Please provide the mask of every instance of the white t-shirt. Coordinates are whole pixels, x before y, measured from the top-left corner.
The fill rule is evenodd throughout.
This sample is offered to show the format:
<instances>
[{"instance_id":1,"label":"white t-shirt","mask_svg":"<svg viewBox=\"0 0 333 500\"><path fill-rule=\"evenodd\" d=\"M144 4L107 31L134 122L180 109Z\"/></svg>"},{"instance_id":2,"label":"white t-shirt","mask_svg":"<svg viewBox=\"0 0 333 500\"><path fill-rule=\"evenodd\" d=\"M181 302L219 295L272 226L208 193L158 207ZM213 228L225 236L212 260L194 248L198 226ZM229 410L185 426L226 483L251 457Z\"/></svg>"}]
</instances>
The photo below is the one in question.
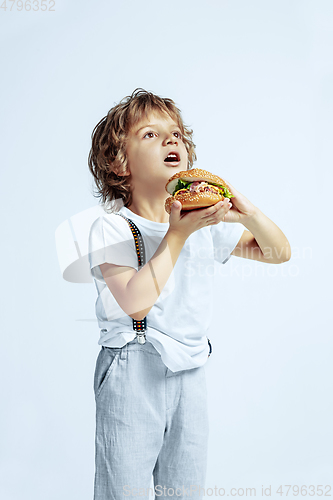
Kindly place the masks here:
<instances>
[{"instance_id":1,"label":"white t-shirt","mask_svg":"<svg viewBox=\"0 0 333 500\"><path fill-rule=\"evenodd\" d=\"M209 348L206 336L211 322L213 301L214 259L221 263L226 263L245 229L240 223L221 223L208 226L194 232L187 239L170 276L158 299L147 315L147 326L146 339L154 345L165 365L173 372L202 366L207 360ZM106 284L98 265L106 262L118 265L133 267L138 271L138 261L133 234L126 220L115 213L106 214L95 221L92 225L89 238L89 263L98 294L95 308L99 326L101 328L99 344L109 347L121 347L135 338L137 333L133 330L133 320L119 306ZM151 221L139 216L124 206L118 211L133 221L140 231L144 242L147 263L155 253L169 227L169 223L162 223Z\"/></svg>"}]
</instances>

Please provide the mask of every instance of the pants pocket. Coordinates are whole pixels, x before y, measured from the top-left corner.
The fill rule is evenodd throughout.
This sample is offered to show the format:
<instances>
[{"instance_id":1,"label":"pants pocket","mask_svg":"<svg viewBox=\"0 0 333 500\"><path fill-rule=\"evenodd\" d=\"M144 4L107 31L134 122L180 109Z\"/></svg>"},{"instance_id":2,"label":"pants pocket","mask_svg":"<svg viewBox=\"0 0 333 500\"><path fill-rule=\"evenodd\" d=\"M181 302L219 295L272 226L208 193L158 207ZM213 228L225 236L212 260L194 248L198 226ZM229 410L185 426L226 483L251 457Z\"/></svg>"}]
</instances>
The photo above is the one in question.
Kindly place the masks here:
<instances>
[{"instance_id":1,"label":"pants pocket","mask_svg":"<svg viewBox=\"0 0 333 500\"><path fill-rule=\"evenodd\" d=\"M94 378L94 388L95 398L97 399L100 394L110 375L115 365L120 353L119 349L106 348L102 348L97 358L95 371Z\"/></svg>"}]
</instances>

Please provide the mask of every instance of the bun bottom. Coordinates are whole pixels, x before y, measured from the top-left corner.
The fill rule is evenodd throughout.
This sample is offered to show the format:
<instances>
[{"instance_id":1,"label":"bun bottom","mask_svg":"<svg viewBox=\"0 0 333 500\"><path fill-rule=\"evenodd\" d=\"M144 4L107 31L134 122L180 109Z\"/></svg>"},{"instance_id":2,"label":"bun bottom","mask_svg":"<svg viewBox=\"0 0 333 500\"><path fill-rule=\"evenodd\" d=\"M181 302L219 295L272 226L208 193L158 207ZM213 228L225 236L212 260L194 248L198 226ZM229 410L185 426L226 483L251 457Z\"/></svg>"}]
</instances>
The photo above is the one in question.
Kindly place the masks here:
<instances>
[{"instance_id":1,"label":"bun bottom","mask_svg":"<svg viewBox=\"0 0 333 500\"><path fill-rule=\"evenodd\" d=\"M171 206L175 200L182 202L182 210L187 211L200 208L206 208L215 204L224 199L225 198L221 195L206 191L192 194L189 191L185 192L184 191L179 193L179 195L173 196L168 197L165 202L165 210L170 216L171 212Z\"/></svg>"}]
</instances>

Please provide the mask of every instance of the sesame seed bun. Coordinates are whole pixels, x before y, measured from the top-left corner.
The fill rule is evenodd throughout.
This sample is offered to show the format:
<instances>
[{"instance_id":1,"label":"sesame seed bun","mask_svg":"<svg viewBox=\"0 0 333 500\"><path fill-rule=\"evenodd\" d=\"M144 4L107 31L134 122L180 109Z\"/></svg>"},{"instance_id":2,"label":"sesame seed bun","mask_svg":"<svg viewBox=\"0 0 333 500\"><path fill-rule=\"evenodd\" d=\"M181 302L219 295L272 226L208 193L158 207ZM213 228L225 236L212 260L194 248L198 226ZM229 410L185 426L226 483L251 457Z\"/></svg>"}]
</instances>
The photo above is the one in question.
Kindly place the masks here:
<instances>
[{"instance_id":1,"label":"sesame seed bun","mask_svg":"<svg viewBox=\"0 0 333 500\"><path fill-rule=\"evenodd\" d=\"M172 203L176 200L180 201L182 205L182 210L189 210L208 207L211 206L224 199L224 196L219 193L215 193L208 191L196 192L192 193L188 190L184 190L176 192L175 196L168 197L165 202L165 210L170 215ZM165 187L167 192L172 195L177 185L179 178L187 182L203 181L214 184L217 184L228 188L227 183L221 178L205 170L197 169L190 169L190 170L178 172L169 179Z\"/></svg>"}]
</instances>

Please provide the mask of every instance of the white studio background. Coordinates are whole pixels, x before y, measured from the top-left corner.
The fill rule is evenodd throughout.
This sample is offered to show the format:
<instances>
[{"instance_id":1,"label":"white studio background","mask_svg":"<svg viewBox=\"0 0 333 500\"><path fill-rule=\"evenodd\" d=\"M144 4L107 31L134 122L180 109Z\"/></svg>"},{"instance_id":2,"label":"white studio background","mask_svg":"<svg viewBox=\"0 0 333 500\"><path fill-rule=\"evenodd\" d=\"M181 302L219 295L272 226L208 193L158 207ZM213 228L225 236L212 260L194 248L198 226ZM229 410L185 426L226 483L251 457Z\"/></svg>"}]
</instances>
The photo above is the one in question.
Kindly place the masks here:
<instances>
[{"instance_id":1,"label":"white studio background","mask_svg":"<svg viewBox=\"0 0 333 500\"><path fill-rule=\"evenodd\" d=\"M216 290L215 312L210 335L215 350L207 365L210 420L209 461L206 488L253 488L258 496L271 485L271 498L280 498L275 489L282 485L332 485L332 326L329 254L332 247L330 206L332 178L333 3L329 0L241 0L158 2L118 1L55 1L53 11L27 10L16 0L1 6L1 213L2 217L1 358L1 498L8 500L89 500L93 493L95 405L93 391L93 374L98 353L99 330L93 312L97 293L93 284L73 284L61 279L55 244L55 229L68 218L99 203L92 195L93 186L87 163L92 129L114 104L138 87L172 98L181 109L185 123L193 129L198 158L196 165L222 176L248 198L284 231L292 246L293 258L285 264L267 265L233 257L225 266L215 264ZM54 4L47 0L47 10Z\"/></svg>"}]
</instances>

